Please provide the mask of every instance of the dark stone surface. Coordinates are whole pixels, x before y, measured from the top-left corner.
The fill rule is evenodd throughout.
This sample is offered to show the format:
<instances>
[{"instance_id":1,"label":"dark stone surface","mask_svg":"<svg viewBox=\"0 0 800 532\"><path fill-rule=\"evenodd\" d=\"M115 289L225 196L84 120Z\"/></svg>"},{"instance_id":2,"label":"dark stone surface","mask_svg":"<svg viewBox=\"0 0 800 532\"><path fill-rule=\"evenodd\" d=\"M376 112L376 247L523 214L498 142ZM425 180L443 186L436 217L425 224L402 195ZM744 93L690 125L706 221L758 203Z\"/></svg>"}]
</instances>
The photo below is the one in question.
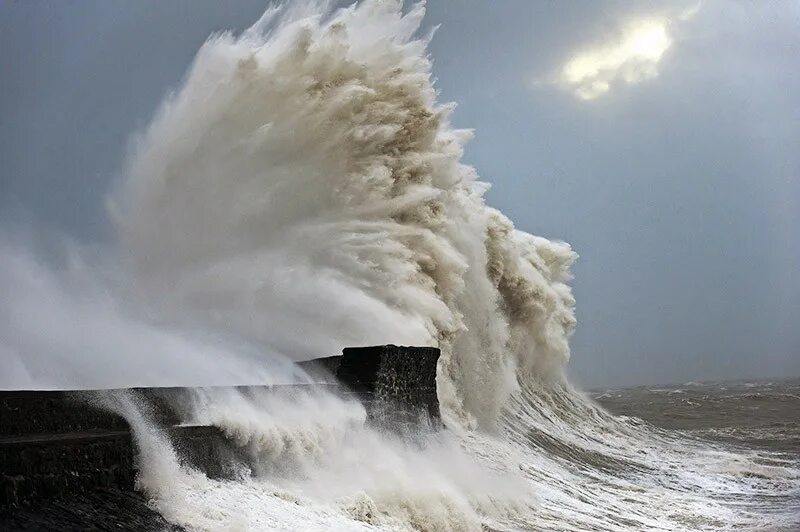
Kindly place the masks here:
<instances>
[{"instance_id":1,"label":"dark stone surface","mask_svg":"<svg viewBox=\"0 0 800 532\"><path fill-rule=\"evenodd\" d=\"M0 396L0 436L15 436L25 434L32 434L78 432L102 430L127 430L128 426L124 419L109 412L93 408L86 408L86 401L92 392L70 391L1 391Z\"/></svg>"},{"instance_id":2,"label":"dark stone surface","mask_svg":"<svg viewBox=\"0 0 800 532\"><path fill-rule=\"evenodd\" d=\"M366 405L371 417L396 417L403 414L412 417L422 413L437 420L440 416L436 385L436 369L440 352L439 348L383 345L365 347L345 348L342 355L310 360L299 363L300 367L318 382L328 383L332 377L340 384L357 395Z\"/></svg>"},{"instance_id":3,"label":"dark stone surface","mask_svg":"<svg viewBox=\"0 0 800 532\"><path fill-rule=\"evenodd\" d=\"M71 496L91 491L97 488L113 488L123 490L133 490L137 467L135 446L129 431L93 432L32 435L0 438L0 511L25 507L43 499ZM247 459L236 446L226 439L222 431L214 427L197 426L167 428L165 432L184 462L204 472L212 478L225 478L233 475L235 464Z\"/></svg>"},{"instance_id":4,"label":"dark stone surface","mask_svg":"<svg viewBox=\"0 0 800 532\"><path fill-rule=\"evenodd\" d=\"M386 345L344 349L337 373L338 380L358 393L368 395L376 404L378 414L384 415L388 412L413 415L424 413L433 418L439 418L439 406L436 391L436 369L441 350L431 347L411 347Z\"/></svg>"},{"instance_id":5,"label":"dark stone surface","mask_svg":"<svg viewBox=\"0 0 800 532\"><path fill-rule=\"evenodd\" d=\"M5 438L0 441L0 510L25 506L38 500L80 493L98 487L113 487L125 490L132 490L135 476L133 448L128 431L120 431L101 434L82 434L74 433L34 438Z\"/></svg>"},{"instance_id":6,"label":"dark stone surface","mask_svg":"<svg viewBox=\"0 0 800 532\"><path fill-rule=\"evenodd\" d=\"M112 397L121 392L132 398L165 433L183 461L213 477L231 477L237 464L248 463L246 450L238 448L216 427L180 426L192 391L186 388L139 388L130 390L82 391L20 391L0 392L0 530L164 530L168 525L133 492L137 470L135 445L126 420L101 408L102 397ZM309 361L299 365L313 377L337 393L356 393L365 404L372 420L394 423L414 422L421 414L428 418L439 418L436 390L436 366L440 351L435 348L403 347L389 345L345 349L342 355ZM242 394L252 393L250 387L242 387Z\"/></svg>"},{"instance_id":7,"label":"dark stone surface","mask_svg":"<svg viewBox=\"0 0 800 532\"><path fill-rule=\"evenodd\" d=\"M99 398L123 392L135 400L158 425L167 426L179 423L181 418L180 405L186 402L191 389L185 388L132 388L123 390L42 391L0 391L0 437L30 434L74 433L106 431L128 430L128 424L122 417L99 406Z\"/></svg>"},{"instance_id":8,"label":"dark stone surface","mask_svg":"<svg viewBox=\"0 0 800 532\"><path fill-rule=\"evenodd\" d=\"M81 494L58 497L41 501L27 507L10 512L0 512L0 530L10 532L44 532L61 531L66 532L89 531L104 531L177 532L183 529L169 523L157 512L149 507L144 497L136 492L112 488L98 488Z\"/></svg>"}]
</instances>

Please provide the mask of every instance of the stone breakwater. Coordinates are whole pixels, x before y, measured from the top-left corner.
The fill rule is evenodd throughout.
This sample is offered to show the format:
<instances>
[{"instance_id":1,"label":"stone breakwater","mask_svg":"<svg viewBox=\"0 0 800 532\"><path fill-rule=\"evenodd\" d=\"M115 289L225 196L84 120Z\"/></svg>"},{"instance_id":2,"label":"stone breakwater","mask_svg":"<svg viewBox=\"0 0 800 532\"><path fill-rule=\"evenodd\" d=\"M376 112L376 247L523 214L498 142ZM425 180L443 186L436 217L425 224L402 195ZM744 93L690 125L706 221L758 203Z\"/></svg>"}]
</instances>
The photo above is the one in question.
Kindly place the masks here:
<instances>
[{"instance_id":1,"label":"stone breakwater","mask_svg":"<svg viewBox=\"0 0 800 532\"><path fill-rule=\"evenodd\" d=\"M95 398L106 391L0 391L0 529L37 530L55 526L61 530L100 527L103 522L118 529L130 525L142 530L164 530L164 524L156 514L147 517L146 504L134 491L136 472L136 450L128 423L123 418L102 408ZM318 384L301 386L323 386L335 393L357 396L365 405L371 420L380 423L406 423L422 417L437 419L439 414L435 380L439 349L424 347L402 347L390 345L345 349L341 355L298 363ZM182 426L180 411L192 390L185 388L137 388L127 390L148 412L180 451L184 460L212 477L224 477L230 474L225 467L235 459L243 459L238 448L217 428L209 426ZM146 521L133 523L125 516L108 514L115 507L142 510L130 512ZM105 509L98 501L116 501Z\"/></svg>"},{"instance_id":2,"label":"stone breakwater","mask_svg":"<svg viewBox=\"0 0 800 532\"><path fill-rule=\"evenodd\" d=\"M440 352L438 348L428 347L409 347L386 345L382 346L345 348L342 355L311 360L299 364L305 371L318 380L343 386L349 393L356 394L367 407L368 412L373 418L388 417L390 423L404 419L414 419L423 413L434 419L439 419L439 405L436 390L436 368Z\"/></svg>"}]
</instances>

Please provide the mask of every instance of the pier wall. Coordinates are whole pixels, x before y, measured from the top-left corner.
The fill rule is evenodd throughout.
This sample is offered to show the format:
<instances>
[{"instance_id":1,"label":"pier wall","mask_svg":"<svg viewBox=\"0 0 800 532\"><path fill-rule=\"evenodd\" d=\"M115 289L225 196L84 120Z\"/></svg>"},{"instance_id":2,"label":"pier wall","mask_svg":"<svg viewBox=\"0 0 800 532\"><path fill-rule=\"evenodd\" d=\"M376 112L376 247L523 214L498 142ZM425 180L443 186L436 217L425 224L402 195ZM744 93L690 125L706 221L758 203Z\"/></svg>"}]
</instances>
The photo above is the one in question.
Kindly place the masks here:
<instances>
[{"instance_id":1,"label":"pier wall","mask_svg":"<svg viewBox=\"0 0 800 532\"><path fill-rule=\"evenodd\" d=\"M137 469L136 449L128 423L122 417L103 408L97 398L110 391L0 391L0 513L9 513L47 499L71 496L99 489L133 491ZM437 418L439 414L435 383L438 349L423 347L400 347L391 345L345 349L342 355L307 361L299 364L313 379L336 393L356 395L364 404L371 418L407 423L416 417ZM125 391L142 404L188 463L214 477L223 477L231 473L225 469L242 452L214 426L180 426L180 407L190 388L137 388Z\"/></svg>"}]
</instances>

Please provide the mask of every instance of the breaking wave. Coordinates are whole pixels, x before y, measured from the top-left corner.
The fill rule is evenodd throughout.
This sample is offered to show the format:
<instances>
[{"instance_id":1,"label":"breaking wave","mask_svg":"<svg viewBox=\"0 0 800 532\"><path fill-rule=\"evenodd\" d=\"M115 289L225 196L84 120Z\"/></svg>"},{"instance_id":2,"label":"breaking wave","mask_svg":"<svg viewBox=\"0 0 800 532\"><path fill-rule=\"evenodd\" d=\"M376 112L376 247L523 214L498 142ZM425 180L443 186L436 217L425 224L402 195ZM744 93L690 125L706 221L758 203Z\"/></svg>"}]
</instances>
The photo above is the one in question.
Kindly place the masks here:
<instances>
[{"instance_id":1,"label":"breaking wave","mask_svg":"<svg viewBox=\"0 0 800 532\"><path fill-rule=\"evenodd\" d=\"M471 132L452 128L447 120L455 106L437 103L426 47L430 36L419 34L425 6L367 0L346 9L332 10L309 3L269 9L255 25L240 35L213 35L200 49L182 86L167 98L148 128L138 138L108 206L118 235L112 259L126 280L114 295L147 319L144 332L195 331L294 360L338 352L343 346L382 343L433 345L441 348L436 387L447 431L418 428L406 434L389 433L366 423L362 405L318 392L297 396L242 394L235 390L197 390L184 422L215 425L254 459L231 480L213 480L187 466L130 396L108 396L104 405L124 415L136 432L140 453L140 487L167 519L190 529L321 530L724 530L736 527L791 526L792 514L758 505L763 495L798 493L800 477L793 463L763 454L733 451L606 413L570 386L564 376L575 319L569 269L576 256L569 246L524 233L482 199L488 187L460 157ZM204 364L219 352L220 367L238 364L238 350L200 345ZM197 364L191 348L181 350L187 367ZM172 344L153 341L145 350L171 349ZM104 306L88 315L108 317Z\"/></svg>"},{"instance_id":2,"label":"breaking wave","mask_svg":"<svg viewBox=\"0 0 800 532\"><path fill-rule=\"evenodd\" d=\"M567 244L550 242L516 230L506 217L485 205L482 196L487 187L460 158L470 132L451 128L447 119L454 106L437 104L425 49L428 39L416 37L425 9L419 4L403 15L395 2L368 2L330 15L272 10L241 36L215 35L200 50L183 86L166 101L139 142L114 203L121 252L140 289L170 318L222 329L287 356L299 358L338 351L346 345L377 343L436 345L443 349L438 378L440 400L451 425L491 427L521 373L558 379L569 356L567 339L575 323L568 268L575 256Z\"/></svg>"}]
</instances>

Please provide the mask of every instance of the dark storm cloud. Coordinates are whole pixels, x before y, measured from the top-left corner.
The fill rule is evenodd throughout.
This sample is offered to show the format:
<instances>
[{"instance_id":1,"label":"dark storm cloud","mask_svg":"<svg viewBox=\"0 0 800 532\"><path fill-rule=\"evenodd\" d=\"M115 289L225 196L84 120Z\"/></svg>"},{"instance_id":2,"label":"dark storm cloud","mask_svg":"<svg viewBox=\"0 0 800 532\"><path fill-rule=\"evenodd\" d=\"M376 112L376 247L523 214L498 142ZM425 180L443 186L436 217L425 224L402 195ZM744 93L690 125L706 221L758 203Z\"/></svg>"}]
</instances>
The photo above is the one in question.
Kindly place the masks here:
<instances>
[{"instance_id":1,"label":"dark storm cloud","mask_svg":"<svg viewBox=\"0 0 800 532\"><path fill-rule=\"evenodd\" d=\"M579 325L573 344L572 372L585 384L623 384L800 373L800 246L797 239L800 162L800 77L798 73L800 8L794 3L514 2L430 2L428 24L441 24L431 48L442 99L458 101L454 124L477 129L465 156L493 186L488 201L508 214L521 229L570 242L582 257L575 267ZM184 2L7 2L0 5L0 219L26 217L89 240L104 236L103 200L125 154L129 135L146 124L165 92L179 82L197 48L212 31L245 28L263 12L264 2ZM547 83L574 54L613 41L626 21L669 15L671 45L658 62L657 75L636 83L615 83L608 92L586 102L558 83ZM700 5L695 15L678 21L676 13Z\"/></svg>"}]
</instances>

